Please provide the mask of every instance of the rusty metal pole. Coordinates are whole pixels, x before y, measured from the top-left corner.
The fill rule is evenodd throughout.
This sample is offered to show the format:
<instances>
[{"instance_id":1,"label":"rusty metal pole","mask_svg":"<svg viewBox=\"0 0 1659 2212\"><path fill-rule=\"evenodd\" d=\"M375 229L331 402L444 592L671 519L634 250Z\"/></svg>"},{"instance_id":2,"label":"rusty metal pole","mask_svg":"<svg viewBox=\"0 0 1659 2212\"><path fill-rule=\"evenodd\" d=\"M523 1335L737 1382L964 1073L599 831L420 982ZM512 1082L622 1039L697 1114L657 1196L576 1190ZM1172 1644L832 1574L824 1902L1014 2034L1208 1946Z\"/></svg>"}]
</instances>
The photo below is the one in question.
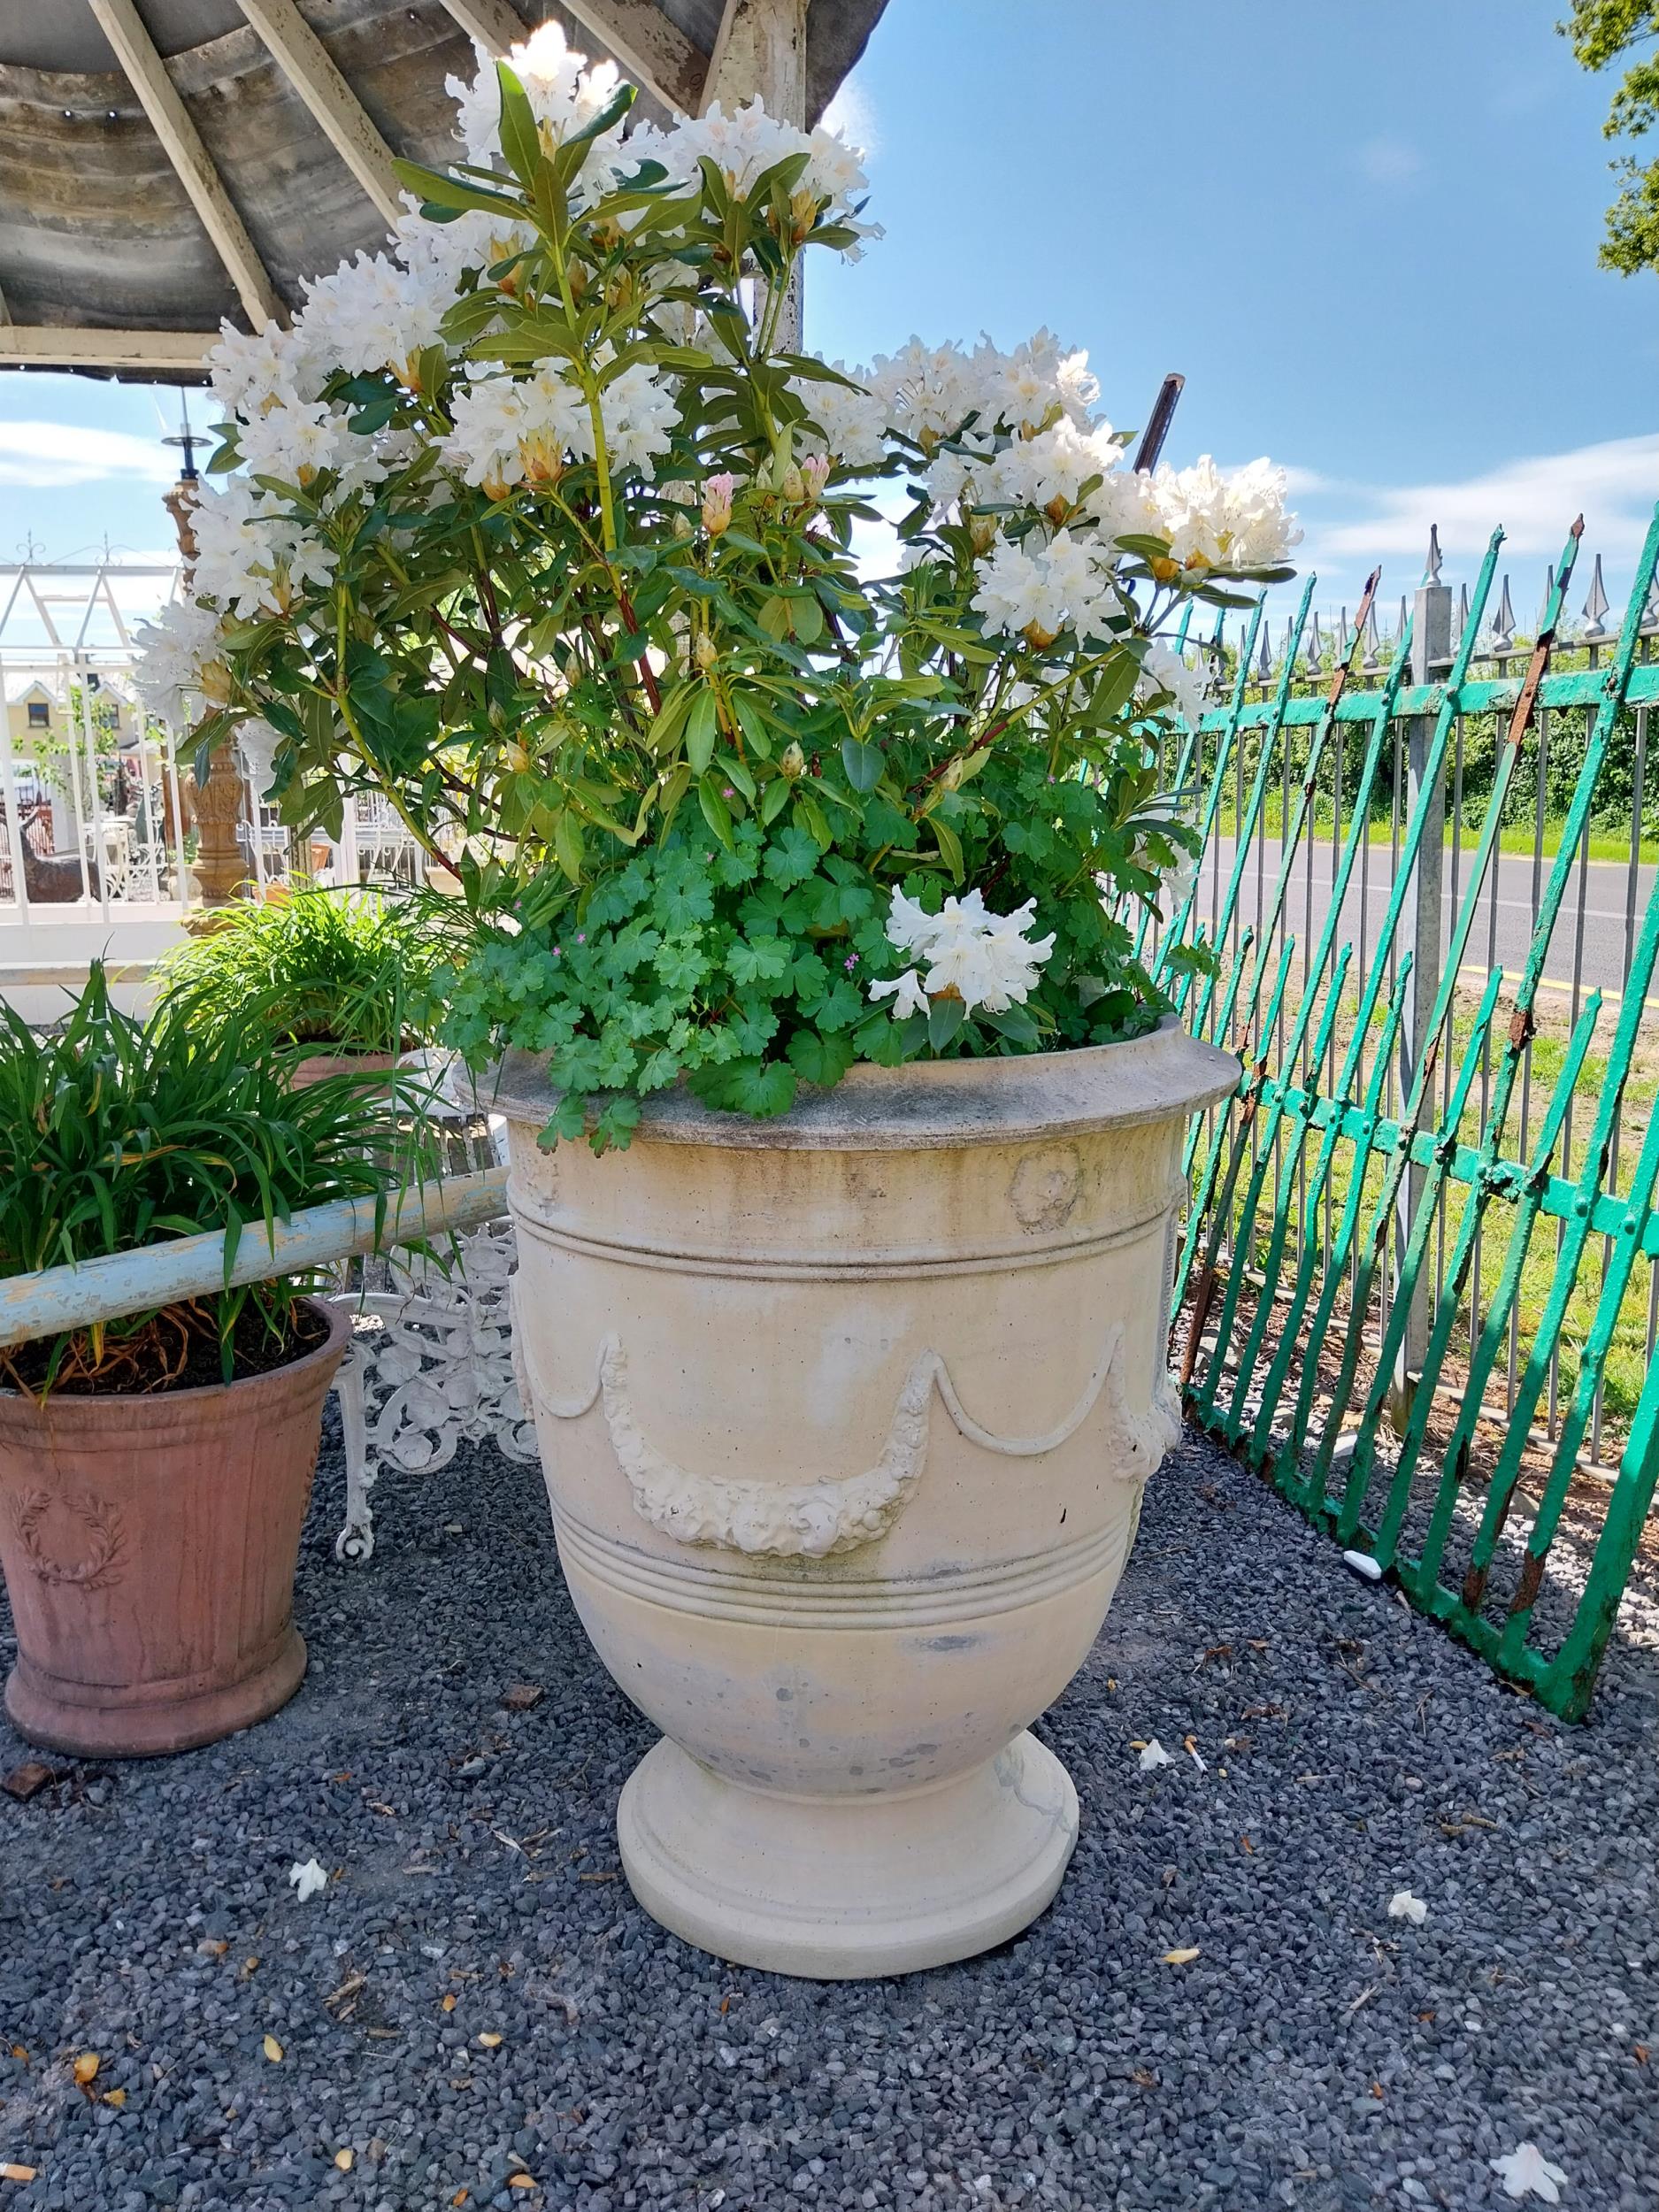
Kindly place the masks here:
<instances>
[{"instance_id":1,"label":"rusty metal pole","mask_svg":"<svg viewBox=\"0 0 1659 2212\"><path fill-rule=\"evenodd\" d=\"M1407 792L1402 797L1402 820L1411 820L1422 804L1422 830L1417 856L1411 944L1413 955L1398 1050L1401 1095L1408 1098L1431 1040L1431 1020L1441 984L1445 872L1445 760L1431 767L1435 718L1432 714L1411 717L1406 731ZM1425 686L1445 678L1451 664L1451 589L1439 581L1438 538L1432 541L1429 567L1414 599L1410 667L1413 686ZM1410 1302L1389 1401L1390 1425L1403 1437L1426 1359L1432 1318L1432 1273L1425 1266L1404 1292ZM1402 1185L1396 1216L1396 1268L1402 1270L1425 1187L1427 1169L1414 1162Z\"/></svg>"}]
</instances>

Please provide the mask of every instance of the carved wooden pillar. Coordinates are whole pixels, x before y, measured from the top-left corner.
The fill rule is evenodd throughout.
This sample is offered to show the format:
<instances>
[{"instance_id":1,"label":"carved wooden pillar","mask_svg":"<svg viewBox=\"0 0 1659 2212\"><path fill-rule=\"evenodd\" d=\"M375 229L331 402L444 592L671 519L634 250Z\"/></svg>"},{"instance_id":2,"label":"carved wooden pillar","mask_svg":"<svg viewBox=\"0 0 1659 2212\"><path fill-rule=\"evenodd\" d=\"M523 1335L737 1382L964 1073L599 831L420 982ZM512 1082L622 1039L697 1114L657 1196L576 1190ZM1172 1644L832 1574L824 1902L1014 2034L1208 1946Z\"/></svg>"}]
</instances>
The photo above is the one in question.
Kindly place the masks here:
<instances>
[{"instance_id":1,"label":"carved wooden pillar","mask_svg":"<svg viewBox=\"0 0 1659 2212\"><path fill-rule=\"evenodd\" d=\"M192 871L203 903L210 907L226 905L244 894L250 872L237 834L244 803L242 779L234 744L223 744L212 756L205 782L199 781L193 766L179 781L185 821L193 817L198 833L197 855ZM187 565L194 563L196 547L191 516L198 494L195 477L183 476L164 497L174 524L180 552Z\"/></svg>"}]
</instances>

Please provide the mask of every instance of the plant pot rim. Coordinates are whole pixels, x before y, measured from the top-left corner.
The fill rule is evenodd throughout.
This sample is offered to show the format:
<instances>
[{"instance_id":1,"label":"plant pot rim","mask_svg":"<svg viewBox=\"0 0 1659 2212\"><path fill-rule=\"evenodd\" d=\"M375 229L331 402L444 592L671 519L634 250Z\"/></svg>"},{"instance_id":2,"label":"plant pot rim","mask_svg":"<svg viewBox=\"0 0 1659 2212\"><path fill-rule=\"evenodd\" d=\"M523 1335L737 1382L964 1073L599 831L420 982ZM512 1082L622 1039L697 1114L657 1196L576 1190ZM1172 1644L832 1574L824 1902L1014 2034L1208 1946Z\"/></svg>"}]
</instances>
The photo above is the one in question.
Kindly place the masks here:
<instances>
[{"instance_id":1,"label":"plant pot rim","mask_svg":"<svg viewBox=\"0 0 1659 2212\"><path fill-rule=\"evenodd\" d=\"M350 1307L307 1294L297 1302L320 1312L328 1327L324 1340L300 1356L259 1373L221 1383L151 1393L114 1392L51 1394L42 1408L26 1393L0 1387L0 1425L9 1425L18 1418L36 1425L50 1423L67 1409L76 1424L89 1428L131 1423L134 1408L173 1409L187 1419L208 1418L234 1399L236 1417L246 1417L253 1394L284 1389L288 1379L323 1361L337 1358L353 1325Z\"/></svg>"},{"instance_id":2,"label":"plant pot rim","mask_svg":"<svg viewBox=\"0 0 1659 2212\"><path fill-rule=\"evenodd\" d=\"M705 1106L681 1084L645 1099L634 1141L745 1149L895 1151L1015 1142L1132 1127L1202 1110L1232 1094L1243 1071L1235 1056L1189 1035L1171 1013L1143 1037L1062 1051L954 1061L912 1062L896 1069L858 1062L831 1091L804 1091L787 1114L764 1121ZM479 1099L513 1122L545 1125L564 1096L549 1080L544 1057L514 1048L478 1087Z\"/></svg>"}]
</instances>

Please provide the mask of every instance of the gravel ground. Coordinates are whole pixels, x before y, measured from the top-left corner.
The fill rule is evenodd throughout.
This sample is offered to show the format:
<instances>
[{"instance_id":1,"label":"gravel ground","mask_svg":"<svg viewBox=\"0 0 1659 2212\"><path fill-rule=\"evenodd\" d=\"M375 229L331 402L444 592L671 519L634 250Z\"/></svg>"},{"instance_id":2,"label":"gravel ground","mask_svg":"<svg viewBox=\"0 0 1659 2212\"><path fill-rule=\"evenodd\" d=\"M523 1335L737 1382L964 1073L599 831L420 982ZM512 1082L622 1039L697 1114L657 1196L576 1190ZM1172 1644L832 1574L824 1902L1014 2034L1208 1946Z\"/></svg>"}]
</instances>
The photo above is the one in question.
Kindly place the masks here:
<instances>
[{"instance_id":1,"label":"gravel ground","mask_svg":"<svg viewBox=\"0 0 1659 2212\"><path fill-rule=\"evenodd\" d=\"M25 1805L0 1798L0 2158L39 2169L33 2184L0 2182L0 2207L424 2212L426 2208L1006 2207L1494 2208L1509 2204L1487 2162L1529 2139L1568 2175L1562 2202L1582 2212L1652 2212L1659 2200L1658 1659L1626 1638L1612 1652L1594 1720L1573 1731L1540 1714L1383 1588L1353 1581L1326 1542L1209 1445L1190 1439L1153 1486L1135 1557L1089 1666L1040 1728L1071 1766L1084 1808L1083 1839L1060 1900L1034 1930L987 1958L898 1982L823 1987L721 1966L662 1933L636 1909L617 1869L611 1824L618 1786L651 1735L591 1657L562 1589L537 1474L480 1452L427 1481L381 1485L379 1551L366 1570L334 1564L340 1463L326 1452L300 1578L312 1672L283 1715L218 1748L148 1766L76 1770ZM325 1893L301 1904L286 1877L314 1854L332 1873ZM1142 1774L1132 1740L1156 1736L1175 1763ZM1402 1887L1427 1901L1421 1927L1386 1916ZM545 1686L533 1710L509 1711L503 1694L522 1682ZM0 1725L0 1771L29 1755ZM101 2060L84 2090L73 2060Z\"/></svg>"}]
</instances>

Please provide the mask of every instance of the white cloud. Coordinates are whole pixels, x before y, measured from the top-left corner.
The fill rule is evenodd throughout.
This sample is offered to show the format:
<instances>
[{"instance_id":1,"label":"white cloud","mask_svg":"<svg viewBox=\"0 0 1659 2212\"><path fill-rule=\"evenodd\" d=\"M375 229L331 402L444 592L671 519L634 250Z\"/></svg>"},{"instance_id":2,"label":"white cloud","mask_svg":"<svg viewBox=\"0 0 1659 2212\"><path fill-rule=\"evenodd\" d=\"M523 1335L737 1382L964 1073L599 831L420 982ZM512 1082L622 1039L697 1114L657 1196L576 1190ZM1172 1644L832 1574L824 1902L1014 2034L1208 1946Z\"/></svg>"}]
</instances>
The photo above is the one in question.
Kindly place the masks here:
<instances>
[{"instance_id":1,"label":"white cloud","mask_svg":"<svg viewBox=\"0 0 1659 2212\"><path fill-rule=\"evenodd\" d=\"M1376 185L1396 188L1411 185L1420 177L1425 165L1423 155L1417 148L1402 140L1384 136L1364 142L1356 150L1355 159L1363 176Z\"/></svg>"},{"instance_id":2,"label":"white cloud","mask_svg":"<svg viewBox=\"0 0 1659 2212\"><path fill-rule=\"evenodd\" d=\"M1640 543L1659 492L1659 431L1508 462L1473 477L1403 487L1365 486L1304 475L1299 492L1339 512L1330 518L1307 515L1302 559L1315 565L1401 558L1421 561L1432 524L1449 558L1473 568L1494 525L1503 525L1506 557L1555 557L1574 516L1582 511L1586 519L1585 549L1627 564Z\"/></svg>"},{"instance_id":3,"label":"white cloud","mask_svg":"<svg viewBox=\"0 0 1659 2212\"><path fill-rule=\"evenodd\" d=\"M59 489L113 480L167 483L176 475L176 461L158 442L129 433L35 419L0 422L0 484L42 489Z\"/></svg>"}]
</instances>

